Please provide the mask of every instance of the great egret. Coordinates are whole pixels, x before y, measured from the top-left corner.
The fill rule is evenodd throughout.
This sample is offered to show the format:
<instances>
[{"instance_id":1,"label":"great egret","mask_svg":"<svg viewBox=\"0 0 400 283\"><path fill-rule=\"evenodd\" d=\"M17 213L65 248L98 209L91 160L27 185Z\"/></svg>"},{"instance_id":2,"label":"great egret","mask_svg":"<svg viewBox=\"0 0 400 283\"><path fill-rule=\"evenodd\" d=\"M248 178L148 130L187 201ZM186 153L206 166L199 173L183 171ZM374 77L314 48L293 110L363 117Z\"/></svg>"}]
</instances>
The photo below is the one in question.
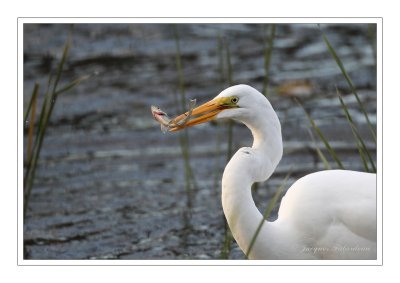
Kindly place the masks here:
<instances>
[{"instance_id":1,"label":"great egret","mask_svg":"<svg viewBox=\"0 0 400 283\"><path fill-rule=\"evenodd\" d=\"M376 221L376 174L342 170L328 170L310 174L296 181L289 189L281 202L277 220L273 222L265 221L249 254L249 259L376 259L377 226ZM223 210L230 228L236 241L242 250L246 252L258 226L263 217L255 205L251 192L252 183L267 180L273 173L281 158L283 151L281 127L278 117L267 98L255 89L246 85L236 85L226 89L210 101L192 110L191 115L187 112L173 119L169 131L175 131L215 119L230 118L243 123L251 130L254 140L252 147L245 147L238 150L231 159L224 170L222 181L222 200ZM185 123L178 122L187 119Z\"/></svg>"}]
</instances>

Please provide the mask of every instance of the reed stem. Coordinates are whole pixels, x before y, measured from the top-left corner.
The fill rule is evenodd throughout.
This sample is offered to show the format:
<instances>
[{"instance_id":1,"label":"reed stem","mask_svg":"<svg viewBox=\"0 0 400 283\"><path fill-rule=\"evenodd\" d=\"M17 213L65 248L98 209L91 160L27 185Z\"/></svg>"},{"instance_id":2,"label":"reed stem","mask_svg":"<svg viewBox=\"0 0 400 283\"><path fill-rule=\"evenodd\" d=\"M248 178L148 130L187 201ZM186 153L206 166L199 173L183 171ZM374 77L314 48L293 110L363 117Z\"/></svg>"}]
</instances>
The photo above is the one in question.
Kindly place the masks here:
<instances>
[{"instance_id":1,"label":"reed stem","mask_svg":"<svg viewBox=\"0 0 400 283\"><path fill-rule=\"evenodd\" d=\"M332 148L330 144L323 134L319 127L317 126L315 122L312 118L311 116L296 97L294 99L297 103L304 111L310 123L317 134L324 144L331 156L337 164L340 169L344 169L344 167L333 148Z\"/></svg>"},{"instance_id":2,"label":"reed stem","mask_svg":"<svg viewBox=\"0 0 400 283\"><path fill-rule=\"evenodd\" d=\"M70 32L63 49L62 57L58 65L54 81L53 79L53 75L49 75L47 90L44 96L37 126L34 143L33 142L33 131L35 124L36 108L39 85L36 83L28 107L24 116L24 120L25 124L29 113L31 113L31 118L28 136L27 155L25 165L25 173L23 182L24 190L23 217L26 217L27 210L34 181L38 162L43 143L49 123L51 115L54 109L58 96L59 95L73 88L90 77L87 74L58 89L58 85L61 79L61 77L68 54L71 43L71 30Z\"/></svg>"},{"instance_id":3,"label":"reed stem","mask_svg":"<svg viewBox=\"0 0 400 283\"><path fill-rule=\"evenodd\" d=\"M180 145L184 163L185 175L185 190L187 194L188 199L188 207L192 207L192 192L196 187L196 183L192 168L190 162L189 139L188 133L186 129L181 132L179 137L180 139ZM178 85L180 96L180 102L181 108L179 112L185 112L186 104L186 98L185 87L181 55L180 42L179 33L177 25L175 25L174 29L176 48L176 64L178 80Z\"/></svg>"},{"instance_id":4,"label":"reed stem","mask_svg":"<svg viewBox=\"0 0 400 283\"><path fill-rule=\"evenodd\" d=\"M369 119L368 115L362 102L361 101L354 85L344 66L344 65L331 44L328 39L324 32L321 29L322 36L325 43L328 49L338 66L346 80L351 90L351 91L355 97L360 108L367 122L370 131L374 141L376 145L377 143L376 133L373 126Z\"/></svg>"},{"instance_id":5,"label":"reed stem","mask_svg":"<svg viewBox=\"0 0 400 283\"><path fill-rule=\"evenodd\" d=\"M265 74L264 76L262 93L266 96L270 95L269 94L268 88L269 90L269 82L270 78L269 74L271 59L275 36L275 24L270 24L269 26L268 24L269 30L269 36L265 35L264 44L264 66ZM264 24L264 27L265 34L267 29L265 25Z\"/></svg>"},{"instance_id":6,"label":"reed stem","mask_svg":"<svg viewBox=\"0 0 400 283\"><path fill-rule=\"evenodd\" d=\"M263 217L258 226L255 233L254 234L250 243L248 249L245 253L246 258L247 260L249 256L261 229L270 215L277 201L281 195L284 188L287 182L287 181L291 174L290 170L287 175L285 177L282 183L278 188L263 214Z\"/></svg>"}]
</instances>

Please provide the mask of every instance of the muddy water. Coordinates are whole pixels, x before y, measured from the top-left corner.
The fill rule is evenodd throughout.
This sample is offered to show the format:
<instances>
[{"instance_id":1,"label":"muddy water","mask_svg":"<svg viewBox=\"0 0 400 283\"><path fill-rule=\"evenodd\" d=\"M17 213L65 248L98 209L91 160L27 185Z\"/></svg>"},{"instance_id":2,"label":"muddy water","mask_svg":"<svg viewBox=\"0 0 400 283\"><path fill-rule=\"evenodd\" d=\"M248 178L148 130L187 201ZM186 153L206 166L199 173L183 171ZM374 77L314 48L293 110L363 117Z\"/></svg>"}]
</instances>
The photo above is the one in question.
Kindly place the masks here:
<instances>
[{"instance_id":1,"label":"muddy water","mask_svg":"<svg viewBox=\"0 0 400 283\"><path fill-rule=\"evenodd\" d=\"M25 259L219 259L224 239L224 224L220 198L220 179L226 162L227 134L226 125L207 124L189 130L191 161L197 184L189 206L185 187L184 164L177 134L162 134L150 113L150 104L158 104L172 115L178 113L176 98L179 94L176 60L175 28L171 25L141 24L78 24L73 27L72 44L61 85L83 75L97 73L91 79L59 97L45 138L24 226ZM303 112L290 97L297 94L336 150L347 169L364 170L336 93L336 86L342 94L369 148L375 153L375 146L370 137L364 118L339 69L327 50L317 26L313 24L278 25L270 65L270 100L281 119L284 139L284 156L273 177L253 194L260 211L264 208L290 168L294 172L286 188L296 179L308 173L324 168L308 133L309 124ZM234 83L245 83L262 90L264 74L264 59L265 26L240 24L208 25L177 25L180 42L186 98L195 98L201 103L215 96L228 85L226 61L226 52L220 48L220 37L229 44ZM370 29L367 25L321 25L341 58L372 120L376 124L376 69ZM24 25L24 106L26 107L35 82L40 83L42 96L45 91L49 72L55 70L70 28L68 25ZM243 125L234 124L234 148L251 144L250 134ZM228 258L235 259L244 258L242 253L234 243Z\"/></svg>"}]
</instances>

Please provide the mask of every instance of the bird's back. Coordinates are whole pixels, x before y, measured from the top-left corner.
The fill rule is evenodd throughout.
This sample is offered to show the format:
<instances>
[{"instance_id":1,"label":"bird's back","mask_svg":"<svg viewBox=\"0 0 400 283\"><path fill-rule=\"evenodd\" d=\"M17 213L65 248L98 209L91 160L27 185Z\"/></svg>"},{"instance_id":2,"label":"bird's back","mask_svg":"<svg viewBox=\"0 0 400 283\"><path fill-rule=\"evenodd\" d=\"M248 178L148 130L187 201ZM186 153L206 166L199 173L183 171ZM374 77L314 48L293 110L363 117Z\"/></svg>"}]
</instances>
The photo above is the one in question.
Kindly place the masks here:
<instances>
[{"instance_id":1,"label":"bird's back","mask_svg":"<svg viewBox=\"0 0 400 283\"><path fill-rule=\"evenodd\" d=\"M329 170L314 173L301 178L291 186L282 201L277 222L289 227L296 242L300 244L304 252L314 253L316 258L333 259L371 259L376 258L376 174L342 170Z\"/></svg>"}]
</instances>

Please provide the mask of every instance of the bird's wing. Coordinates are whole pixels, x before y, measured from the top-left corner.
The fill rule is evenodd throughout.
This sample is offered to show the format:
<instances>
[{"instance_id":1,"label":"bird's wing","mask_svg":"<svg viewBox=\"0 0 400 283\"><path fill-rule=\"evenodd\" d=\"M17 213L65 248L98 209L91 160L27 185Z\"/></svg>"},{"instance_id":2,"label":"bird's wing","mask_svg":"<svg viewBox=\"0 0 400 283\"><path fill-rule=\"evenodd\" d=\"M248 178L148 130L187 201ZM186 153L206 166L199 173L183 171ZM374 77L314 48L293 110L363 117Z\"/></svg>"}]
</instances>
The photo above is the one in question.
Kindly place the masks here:
<instances>
[{"instance_id":1,"label":"bird's wing","mask_svg":"<svg viewBox=\"0 0 400 283\"><path fill-rule=\"evenodd\" d=\"M355 245L359 244L366 245L376 244L376 175L351 171L337 170L331 170L329 171L322 171L308 175L300 179L292 185L282 200L279 212L279 219L289 222L292 227L294 232L305 245Z\"/></svg>"}]
</instances>

